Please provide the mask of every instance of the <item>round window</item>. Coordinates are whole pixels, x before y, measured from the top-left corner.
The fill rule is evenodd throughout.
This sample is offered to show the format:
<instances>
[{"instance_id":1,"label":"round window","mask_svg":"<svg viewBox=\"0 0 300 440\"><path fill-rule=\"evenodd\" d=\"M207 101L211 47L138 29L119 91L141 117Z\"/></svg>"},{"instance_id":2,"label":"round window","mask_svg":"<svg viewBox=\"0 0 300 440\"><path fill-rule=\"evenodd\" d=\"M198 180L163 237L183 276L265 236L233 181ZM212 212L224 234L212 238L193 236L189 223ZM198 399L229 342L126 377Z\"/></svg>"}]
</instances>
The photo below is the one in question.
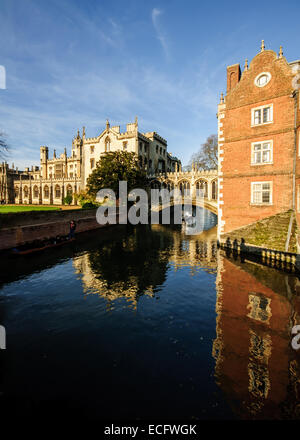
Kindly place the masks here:
<instances>
[{"instance_id":1,"label":"round window","mask_svg":"<svg viewBox=\"0 0 300 440\"><path fill-rule=\"evenodd\" d=\"M255 78L255 85L259 87L264 87L269 82L271 78L271 74L267 72L264 72L260 74Z\"/></svg>"}]
</instances>

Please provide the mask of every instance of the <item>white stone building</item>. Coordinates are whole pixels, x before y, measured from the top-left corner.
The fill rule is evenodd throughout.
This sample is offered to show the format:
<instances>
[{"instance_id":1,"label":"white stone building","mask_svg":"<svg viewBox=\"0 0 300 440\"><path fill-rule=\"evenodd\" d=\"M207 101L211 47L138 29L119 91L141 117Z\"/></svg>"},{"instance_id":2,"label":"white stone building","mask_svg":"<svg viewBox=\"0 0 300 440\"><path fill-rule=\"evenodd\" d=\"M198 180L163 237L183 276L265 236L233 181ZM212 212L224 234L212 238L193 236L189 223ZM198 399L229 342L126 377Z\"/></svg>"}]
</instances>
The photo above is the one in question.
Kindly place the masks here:
<instances>
[{"instance_id":1,"label":"white stone building","mask_svg":"<svg viewBox=\"0 0 300 440\"><path fill-rule=\"evenodd\" d=\"M63 153L57 156L55 149L52 158L49 157L49 148L43 145L40 149L40 167L34 167L18 173L6 166L3 167L3 173L11 173L10 179L3 175L3 182L9 182L10 188L3 188L3 198L6 203L27 204L62 204L64 197L68 194L78 193L81 189L85 189L88 177L105 152L121 150L136 153L141 167L146 170L148 175L152 176L162 172L174 172L176 168L180 166L180 161L167 152L167 141L155 132L139 133L138 128L138 122L136 117L135 123L127 123L125 132L120 132L120 126L110 127L108 120L104 130L96 137L87 138L83 126L82 135L78 132L72 143L71 156L67 156L66 147Z\"/></svg>"}]
</instances>

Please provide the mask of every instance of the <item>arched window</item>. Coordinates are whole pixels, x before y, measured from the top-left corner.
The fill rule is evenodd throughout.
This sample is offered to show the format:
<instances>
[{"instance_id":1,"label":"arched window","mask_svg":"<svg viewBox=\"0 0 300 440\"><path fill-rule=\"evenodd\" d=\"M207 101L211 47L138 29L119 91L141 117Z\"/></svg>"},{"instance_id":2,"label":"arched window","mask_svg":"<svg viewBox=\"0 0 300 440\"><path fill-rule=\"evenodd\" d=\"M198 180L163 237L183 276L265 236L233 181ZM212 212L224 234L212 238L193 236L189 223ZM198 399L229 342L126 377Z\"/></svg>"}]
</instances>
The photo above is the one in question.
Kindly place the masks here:
<instances>
[{"instance_id":1,"label":"arched window","mask_svg":"<svg viewBox=\"0 0 300 440\"><path fill-rule=\"evenodd\" d=\"M154 189L160 189L160 185L161 186L159 181L155 180L151 182L151 188Z\"/></svg>"},{"instance_id":2,"label":"arched window","mask_svg":"<svg viewBox=\"0 0 300 440\"><path fill-rule=\"evenodd\" d=\"M72 187L73 186L69 185L67 187L67 195L72 195L73 193Z\"/></svg>"},{"instance_id":3,"label":"arched window","mask_svg":"<svg viewBox=\"0 0 300 440\"><path fill-rule=\"evenodd\" d=\"M33 194L34 198L38 198L39 194L39 191L38 186L35 185L33 189Z\"/></svg>"},{"instance_id":4,"label":"arched window","mask_svg":"<svg viewBox=\"0 0 300 440\"><path fill-rule=\"evenodd\" d=\"M109 152L110 150L110 138L108 137L106 137L105 142L105 152Z\"/></svg>"},{"instance_id":5,"label":"arched window","mask_svg":"<svg viewBox=\"0 0 300 440\"><path fill-rule=\"evenodd\" d=\"M17 185L15 188L15 197L16 199L19 195L19 188Z\"/></svg>"},{"instance_id":6,"label":"arched window","mask_svg":"<svg viewBox=\"0 0 300 440\"><path fill-rule=\"evenodd\" d=\"M190 195L190 185L188 181L183 181L181 182L180 183L179 188L182 195Z\"/></svg>"},{"instance_id":7,"label":"arched window","mask_svg":"<svg viewBox=\"0 0 300 440\"><path fill-rule=\"evenodd\" d=\"M217 181L213 181L212 184L212 199L215 200L217 199Z\"/></svg>"},{"instance_id":8,"label":"arched window","mask_svg":"<svg viewBox=\"0 0 300 440\"><path fill-rule=\"evenodd\" d=\"M49 187L47 184L44 188L44 198L48 199L49 197Z\"/></svg>"},{"instance_id":9,"label":"arched window","mask_svg":"<svg viewBox=\"0 0 300 440\"><path fill-rule=\"evenodd\" d=\"M230 89L234 87L236 82L236 76L235 72L231 72L230 77Z\"/></svg>"},{"instance_id":10,"label":"arched window","mask_svg":"<svg viewBox=\"0 0 300 440\"><path fill-rule=\"evenodd\" d=\"M207 182L202 180L198 181L197 180L196 187L196 196L205 197L207 197L208 193L207 186Z\"/></svg>"},{"instance_id":11,"label":"arched window","mask_svg":"<svg viewBox=\"0 0 300 440\"><path fill-rule=\"evenodd\" d=\"M24 197L27 198L29 194L29 191L27 186L25 185L23 190L24 194Z\"/></svg>"},{"instance_id":12,"label":"arched window","mask_svg":"<svg viewBox=\"0 0 300 440\"><path fill-rule=\"evenodd\" d=\"M61 196L61 189L59 185L56 185L55 188L55 196L56 198L60 198Z\"/></svg>"},{"instance_id":13,"label":"arched window","mask_svg":"<svg viewBox=\"0 0 300 440\"><path fill-rule=\"evenodd\" d=\"M170 191L174 190L174 184L171 182L167 182L167 187L168 191Z\"/></svg>"}]
</instances>

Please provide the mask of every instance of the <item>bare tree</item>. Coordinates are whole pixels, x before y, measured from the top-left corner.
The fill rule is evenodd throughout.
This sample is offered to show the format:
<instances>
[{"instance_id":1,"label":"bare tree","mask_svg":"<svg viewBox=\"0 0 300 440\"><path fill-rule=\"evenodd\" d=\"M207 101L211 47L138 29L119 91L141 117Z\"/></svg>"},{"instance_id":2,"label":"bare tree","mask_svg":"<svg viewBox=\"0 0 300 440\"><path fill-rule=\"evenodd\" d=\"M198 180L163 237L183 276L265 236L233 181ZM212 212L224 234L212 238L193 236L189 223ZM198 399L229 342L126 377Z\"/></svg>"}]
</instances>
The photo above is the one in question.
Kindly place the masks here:
<instances>
[{"instance_id":1,"label":"bare tree","mask_svg":"<svg viewBox=\"0 0 300 440\"><path fill-rule=\"evenodd\" d=\"M218 169L218 138L216 134L211 134L201 146L198 152L193 154L189 163L190 167L194 162L198 168L205 170L214 169Z\"/></svg>"},{"instance_id":2,"label":"bare tree","mask_svg":"<svg viewBox=\"0 0 300 440\"><path fill-rule=\"evenodd\" d=\"M8 151L8 146L5 135L4 133L0 131L0 158L5 158Z\"/></svg>"}]
</instances>

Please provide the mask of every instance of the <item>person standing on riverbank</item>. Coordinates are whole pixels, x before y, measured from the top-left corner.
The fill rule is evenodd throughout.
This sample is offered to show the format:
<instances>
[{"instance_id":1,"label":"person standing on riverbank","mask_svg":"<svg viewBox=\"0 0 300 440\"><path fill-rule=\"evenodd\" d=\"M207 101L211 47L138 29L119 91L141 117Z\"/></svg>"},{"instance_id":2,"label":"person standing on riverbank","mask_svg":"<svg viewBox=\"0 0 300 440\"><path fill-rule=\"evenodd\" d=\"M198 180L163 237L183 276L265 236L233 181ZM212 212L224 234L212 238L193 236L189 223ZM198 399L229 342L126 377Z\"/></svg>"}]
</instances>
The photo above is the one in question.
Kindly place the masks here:
<instances>
[{"instance_id":1,"label":"person standing on riverbank","mask_svg":"<svg viewBox=\"0 0 300 440\"><path fill-rule=\"evenodd\" d=\"M70 239L76 238L75 237L76 224L74 220L71 220L70 225L69 238Z\"/></svg>"}]
</instances>

